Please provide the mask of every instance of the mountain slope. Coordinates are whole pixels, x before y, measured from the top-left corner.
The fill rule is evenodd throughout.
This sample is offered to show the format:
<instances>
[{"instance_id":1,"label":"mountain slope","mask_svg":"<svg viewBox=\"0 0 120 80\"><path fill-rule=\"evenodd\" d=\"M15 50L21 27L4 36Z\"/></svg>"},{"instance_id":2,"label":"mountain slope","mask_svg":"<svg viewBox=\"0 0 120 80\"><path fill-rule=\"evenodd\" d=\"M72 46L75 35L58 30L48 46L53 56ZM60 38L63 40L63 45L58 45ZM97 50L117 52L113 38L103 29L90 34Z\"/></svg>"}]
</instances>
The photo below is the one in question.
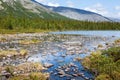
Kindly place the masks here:
<instances>
[{"instance_id":1,"label":"mountain slope","mask_svg":"<svg viewBox=\"0 0 120 80\"><path fill-rule=\"evenodd\" d=\"M0 15L3 15L1 16L6 15L13 15L19 17L19 16L22 17L20 16L31 17L38 17L47 19L48 18L66 18L62 16L50 10L49 10L43 6L37 3L32 0L0 0Z\"/></svg>"},{"instance_id":2,"label":"mountain slope","mask_svg":"<svg viewBox=\"0 0 120 80\"><path fill-rule=\"evenodd\" d=\"M113 18L109 17L109 19L110 19L114 22L120 22L120 19L116 18Z\"/></svg>"},{"instance_id":3,"label":"mountain slope","mask_svg":"<svg viewBox=\"0 0 120 80\"><path fill-rule=\"evenodd\" d=\"M51 10L60 14L69 18L71 18L77 20L91 21L97 21L95 22L101 21L99 22L104 21L111 21L111 20L99 14L92 12L84 10L72 8L66 7L57 7L45 6L45 7L50 9Z\"/></svg>"}]
</instances>

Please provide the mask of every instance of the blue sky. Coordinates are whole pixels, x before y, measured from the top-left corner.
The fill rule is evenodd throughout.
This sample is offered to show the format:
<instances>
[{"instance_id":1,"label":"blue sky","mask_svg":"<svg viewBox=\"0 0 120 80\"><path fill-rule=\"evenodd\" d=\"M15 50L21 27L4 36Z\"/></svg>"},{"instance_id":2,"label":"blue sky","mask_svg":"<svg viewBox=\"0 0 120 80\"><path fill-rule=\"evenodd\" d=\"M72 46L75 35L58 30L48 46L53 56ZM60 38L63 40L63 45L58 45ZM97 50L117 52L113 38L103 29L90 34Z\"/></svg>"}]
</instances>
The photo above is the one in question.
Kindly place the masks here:
<instances>
[{"instance_id":1,"label":"blue sky","mask_svg":"<svg viewBox=\"0 0 120 80\"><path fill-rule=\"evenodd\" d=\"M119 18L120 20L120 0L35 0L46 5L53 6L61 6L72 7L80 9L85 9L86 10L95 12L105 16L110 17Z\"/></svg>"}]
</instances>

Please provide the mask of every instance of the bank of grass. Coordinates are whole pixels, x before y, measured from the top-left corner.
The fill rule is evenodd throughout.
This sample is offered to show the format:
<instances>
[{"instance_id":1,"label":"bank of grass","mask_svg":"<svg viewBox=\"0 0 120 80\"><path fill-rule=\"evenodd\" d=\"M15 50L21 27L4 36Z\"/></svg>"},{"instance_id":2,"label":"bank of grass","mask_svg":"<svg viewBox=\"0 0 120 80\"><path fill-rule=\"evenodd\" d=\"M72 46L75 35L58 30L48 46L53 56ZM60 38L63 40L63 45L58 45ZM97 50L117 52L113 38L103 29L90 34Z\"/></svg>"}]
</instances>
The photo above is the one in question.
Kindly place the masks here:
<instances>
[{"instance_id":1,"label":"bank of grass","mask_svg":"<svg viewBox=\"0 0 120 80\"><path fill-rule=\"evenodd\" d=\"M50 30L46 30L38 29L22 29L16 30L18 29L14 30L4 29L0 29L0 34L10 34L23 33L45 33L50 32Z\"/></svg>"},{"instance_id":2,"label":"bank of grass","mask_svg":"<svg viewBox=\"0 0 120 80\"><path fill-rule=\"evenodd\" d=\"M84 59L82 63L84 64L82 65L86 67L85 68L93 72L94 73L96 78L94 79L97 80L120 80L120 47L113 47L111 48L107 49L109 50L99 51L93 53L89 56Z\"/></svg>"}]
</instances>

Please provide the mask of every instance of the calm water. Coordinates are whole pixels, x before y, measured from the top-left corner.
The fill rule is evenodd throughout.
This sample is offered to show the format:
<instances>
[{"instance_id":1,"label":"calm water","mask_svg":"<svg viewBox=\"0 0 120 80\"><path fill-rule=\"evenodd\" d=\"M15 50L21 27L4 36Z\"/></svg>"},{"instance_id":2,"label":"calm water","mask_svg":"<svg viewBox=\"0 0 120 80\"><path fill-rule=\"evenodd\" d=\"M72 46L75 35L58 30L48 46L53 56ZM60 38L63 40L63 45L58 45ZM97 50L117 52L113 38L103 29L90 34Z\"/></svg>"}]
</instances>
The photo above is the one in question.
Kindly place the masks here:
<instances>
[{"instance_id":1,"label":"calm water","mask_svg":"<svg viewBox=\"0 0 120 80\"><path fill-rule=\"evenodd\" d=\"M46 72L50 72L50 80L65 80L69 79L80 80L85 80L84 78L80 76L76 77L72 76L72 75L73 74L79 73L83 73L85 76L86 77L90 79L94 79L94 75L90 72L84 69L84 68L81 63L83 61L78 61L74 59L77 57L84 58L85 56L89 56L90 52L95 51L97 49L97 45L101 44L103 45L107 42L111 42L116 39L119 38L120 38L120 31L67 31L63 32L53 32L49 34L56 34L56 36L58 35L65 34L69 34L66 39L59 39L62 40L58 42L56 41L51 41L53 42L46 41L41 44L38 46L38 50L37 54L31 56L28 60L29 61L40 62L44 65L46 63L50 63L54 65L55 66L50 67ZM78 67L70 67L70 71L69 71L65 73L70 75L70 76L59 77L61 76L59 75L58 74L57 68L58 69L60 68L58 67L67 66L71 63L72 63ZM74 69L78 69L77 70L75 73ZM66 70L62 68L61 68L61 70Z\"/></svg>"},{"instance_id":2,"label":"calm water","mask_svg":"<svg viewBox=\"0 0 120 80\"><path fill-rule=\"evenodd\" d=\"M120 31L64 31L62 32L51 32L54 34L67 34L80 35L85 35L98 36L105 37L109 36L109 37L113 36L120 37Z\"/></svg>"}]
</instances>

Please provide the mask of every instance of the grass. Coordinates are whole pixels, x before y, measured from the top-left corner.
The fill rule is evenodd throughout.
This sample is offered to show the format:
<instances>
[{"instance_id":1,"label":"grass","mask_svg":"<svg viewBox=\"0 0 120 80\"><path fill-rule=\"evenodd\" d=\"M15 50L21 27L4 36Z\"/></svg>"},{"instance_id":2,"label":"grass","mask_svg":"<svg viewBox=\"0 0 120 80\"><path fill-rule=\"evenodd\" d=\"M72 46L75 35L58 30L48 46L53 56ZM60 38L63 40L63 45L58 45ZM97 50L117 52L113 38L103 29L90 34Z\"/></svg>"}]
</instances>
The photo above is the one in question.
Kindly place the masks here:
<instances>
[{"instance_id":1,"label":"grass","mask_svg":"<svg viewBox=\"0 0 120 80\"><path fill-rule=\"evenodd\" d=\"M47 73L42 73L42 70L46 69L41 65L43 64L36 62L35 63L31 62L27 62L14 66L10 66L10 65L2 67L0 67L0 74L2 70L3 71L7 71L5 72L10 73L10 76L8 80L47 80L49 78L49 74Z\"/></svg>"},{"instance_id":2,"label":"grass","mask_svg":"<svg viewBox=\"0 0 120 80\"><path fill-rule=\"evenodd\" d=\"M115 44L120 44L120 39L116 39L118 40L115 40Z\"/></svg>"},{"instance_id":3,"label":"grass","mask_svg":"<svg viewBox=\"0 0 120 80\"><path fill-rule=\"evenodd\" d=\"M21 56L26 56L28 54L27 50L21 49L20 51L14 50L1 50L0 53L0 58L6 57L10 56L8 57Z\"/></svg>"},{"instance_id":4,"label":"grass","mask_svg":"<svg viewBox=\"0 0 120 80\"><path fill-rule=\"evenodd\" d=\"M0 68L0 71L5 71L9 73L14 76L14 75L19 74L27 74L33 72L40 72L45 69L41 63L35 62L24 62L26 63L22 63L15 66L9 65L5 66ZM14 73L15 72L17 73Z\"/></svg>"},{"instance_id":5,"label":"grass","mask_svg":"<svg viewBox=\"0 0 120 80\"><path fill-rule=\"evenodd\" d=\"M3 50L1 51L0 52L0 57L5 57L9 55L13 56L18 55L18 52L15 50Z\"/></svg>"},{"instance_id":6,"label":"grass","mask_svg":"<svg viewBox=\"0 0 120 80\"><path fill-rule=\"evenodd\" d=\"M24 49L20 50L20 55L22 56L26 56L28 53L28 51Z\"/></svg>"},{"instance_id":7,"label":"grass","mask_svg":"<svg viewBox=\"0 0 120 80\"><path fill-rule=\"evenodd\" d=\"M98 76L97 77L95 80L112 80L112 78L110 78L110 76L106 74L101 74Z\"/></svg>"},{"instance_id":8,"label":"grass","mask_svg":"<svg viewBox=\"0 0 120 80\"><path fill-rule=\"evenodd\" d=\"M10 78L9 80L47 80L49 76L49 74L45 73L39 73L41 72L37 73L33 72L35 73L31 73L27 75L21 75L15 76Z\"/></svg>"},{"instance_id":9,"label":"grass","mask_svg":"<svg viewBox=\"0 0 120 80\"><path fill-rule=\"evenodd\" d=\"M38 29L23 29L19 30L21 29L17 30L12 30L4 29L0 29L0 34L10 34L23 33L41 33L50 32L50 30L46 30Z\"/></svg>"},{"instance_id":10,"label":"grass","mask_svg":"<svg viewBox=\"0 0 120 80\"><path fill-rule=\"evenodd\" d=\"M84 67L94 73L96 77L95 80L119 80L120 78L120 47L114 47L107 49L108 50L94 52L89 56L83 59L83 63L82 61L83 66L86 66Z\"/></svg>"},{"instance_id":11,"label":"grass","mask_svg":"<svg viewBox=\"0 0 120 80\"><path fill-rule=\"evenodd\" d=\"M21 40L20 39L19 44L25 45L34 44L42 42L41 41L37 39L32 39L30 40Z\"/></svg>"},{"instance_id":12,"label":"grass","mask_svg":"<svg viewBox=\"0 0 120 80\"><path fill-rule=\"evenodd\" d=\"M0 38L0 42L6 42L8 40L5 38Z\"/></svg>"},{"instance_id":13,"label":"grass","mask_svg":"<svg viewBox=\"0 0 120 80\"><path fill-rule=\"evenodd\" d=\"M15 67L15 71L24 71L24 73L29 73L30 69L32 71L36 71L34 72L39 71L40 71L44 69L44 66L43 68L42 64L36 62L36 63L27 62L22 64L21 64Z\"/></svg>"}]
</instances>

